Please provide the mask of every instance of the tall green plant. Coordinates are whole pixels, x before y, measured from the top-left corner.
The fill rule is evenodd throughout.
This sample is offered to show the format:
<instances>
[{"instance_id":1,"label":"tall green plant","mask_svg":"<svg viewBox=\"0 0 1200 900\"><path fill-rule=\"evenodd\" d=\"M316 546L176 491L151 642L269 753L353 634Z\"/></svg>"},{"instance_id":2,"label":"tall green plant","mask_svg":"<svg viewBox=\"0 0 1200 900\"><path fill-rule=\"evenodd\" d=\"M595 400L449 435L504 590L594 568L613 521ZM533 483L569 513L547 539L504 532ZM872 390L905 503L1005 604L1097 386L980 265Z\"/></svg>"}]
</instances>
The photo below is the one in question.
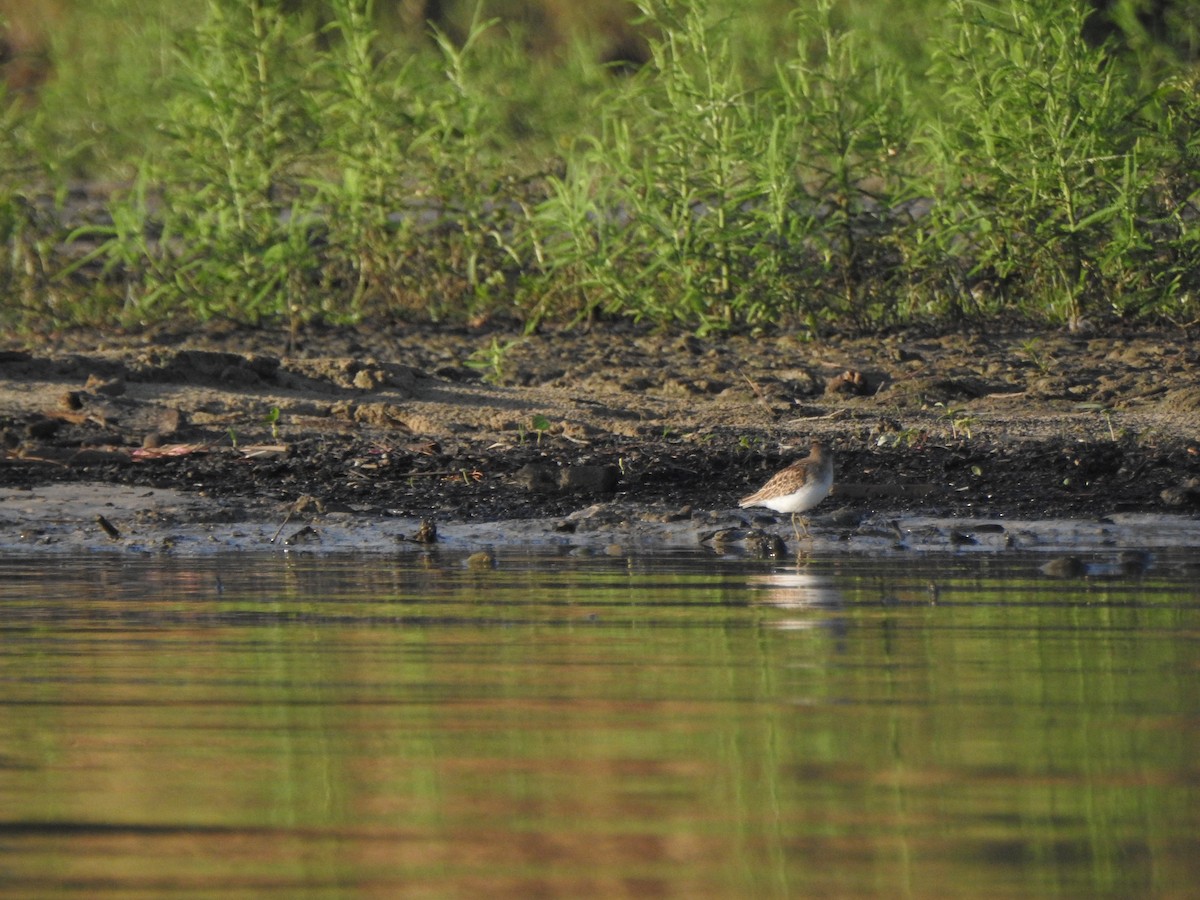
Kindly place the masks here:
<instances>
[{"instance_id":1,"label":"tall green plant","mask_svg":"<svg viewBox=\"0 0 1200 900\"><path fill-rule=\"evenodd\" d=\"M0 86L0 239L3 251L0 261L0 307L11 313L11 308L30 298L30 261L25 243L30 224L30 210L28 200L23 196L22 187L28 179L21 160L27 158L21 139L19 107L7 97L7 93Z\"/></svg>"},{"instance_id":2,"label":"tall green plant","mask_svg":"<svg viewBox=\"0 0 1200 900\"><path fill-rule=\"evenodd\" d=\"M933 73L944 93L945 107L936 135L947 167L936 225L958 233L962 251L971 256L975 275L991 277L1012 295L1052 318L1076 321L1122 287L1125 264L1137 251L1138 228L1132 227L1147 180L1138 155L1140 101L1128 80L1103 49L1091 47L1081 37L1086 14L1072 0L1016 0L1000 9L974 0L953 0L951 7L956 26L954 39L939 50Z\"/></svg>"},{"instance_id":3,"label":"tall green plant","mask_svg":"<svg viewBox=\"0 0 1200 900\"><path fill-rule=\"evenodd\" d=\"M706 3L667 2L641 5L660 37L651 41L652 65L636 81L616 87L600 104L601 131L596 141L579 146L566 174L576 182L554 181L554 195L542 210L544 219L569 231L570 240L550 240L551 251L566 254L550 267L579 278L589 309L602 308L638 319L684 322L700 328L722 327L736 319L750 292L748 247L754 239L746 212L756 193L749 181L747 143L753 135L753 100L743 88L731 60L729 25L709 18Z\"/></svg>"},{"instance_id":4,"label":"tall green plant","mask_svg":"<svg viewBox=\"0 0 1200 900\"><path fill-rule=\"evenodd\" d=\"M552 314L572 316L577 321L592 320L596 313L622 314L634 305L623 268L631 253L627 240L630 229L619 209L623 193L610 168L597 160L599 142L592 142L589 152L577 152L563 173L549 177L550 195L536 211L536 228L540 231L539 249L545 276L541 299L533 309L528 311L529 327L536 327L545 316Z\"/></svg>"},{"instance_id":5,"label":"tall green plant","mask_svg":"<svg viewBox=\"0 0 1200 900\"><path fill-rule=\"evenodd\" d=\"M426 168L422 194L433 207L430 211L441 220L443 290L453 291L461 284L458 295L470 314L498 307L497 296L507 294L528 262L525 242L530 212L520 179L502 172L513 156L503 149L507 103L493 78L509 82L522 65L514 42L492 32L497 21L482 19L483 2L479 3L464 39L459 44L449 35L435 28L434 37L441 55L443 82L428 108L429 126L415 144Z\"/></svg>"},{"instance_id":6,"label":"tall green plant","mask_svg":"<svg viewBox=\"0 0 1200 900\"><path fill-rule=\"evenodd\" d=\"M53 320L72 317L59 308L59 289L54 280L58 264L58 248L63 237L60 217L47 204L45 176L54 165L40 154L33 114L17 100L10 99L0 83L0 320L18 321L26 316L46 316ZM61 198L61 192L55 192L55 201Z\"/></svg>"},{"instance_id":7,"label":"tall green plant","mask_svg":"<svg viewBox=\"0 0 1200 900\"><path fill-rule=\"evenodd\" d=\"M864 32L837 27L830 0L818 0L812 8L796 13L796 55L778 66L779 94L783 100L768 154L760 159L770 167L765 183L773 225L791 256L804 251L818 255L822 271L815 283L820 289L803 302L808 313L832 313L862 326L895 318L895 283L903 273L902 257L893 250L906 223L901 206L912 197L914 182L905 168L915 123L905 77L897 65L881 61ZM778 134L781 123L788 131Z\"/></svg>"},{"instance_id":8,"label":"tall green plant","mask_svg":"<svg viewBox=\"0 0 1200 900\"><path fill-rule=\"evenodd\" d=\"M177 311L253 321L384 312L441 320L514 313L528 325L603 313L698 329L774 325L814 332L831 324L876 327L905 316L988 315L1012 304L1039 316L1067 320L1107 310L1195 319L1200 292L1197 196L1200 120L1195 78L1179 69L1151 82L1137 58L1081 41L1082 12L1070 0L1018 0L994 7L977 0L954 0L927 88L908 80L875 5L820 1L802 8L718 0L643 0L652 58L639 74L617 78L593 63L556 69L523 56L519 34L476 17L462 39L444 34L398 53L377 33L372 0L324 0L325 30L298 19L293 0L205 0L206 16L169 57L155 38L191 20L173 11L143 36L149 58L122 69L134 40L111 53L114 22L44 90L42 112L0 110L0 287L7 317L101 318L117 307L136 318ZM101 160L124 181L134 166L113 157L112 136L149 120L158 130L135 139L146 151L139 179L110 200L105 219L66 199L66 179ZM92 96L81 67L98 53L117 68L96 105L72 101ZM63 212L76 216L75 244L63 248ZM85 106L100 122L55 120ZM173 76L137 90L137 82L165 69ZM930 108L939 114L925 129L916 119ZM94 135L94 146L76 149L79 135ZM542 163L552 148L567 159ZM1154 83L1143 100L1133 86Z\"/></svg>"},{"instance_id":9,"label":"tall green plant","mask_svg":"<svg viewBox=\"0 0 1200 900\"><path fill-rule=\"evenodd\" d=\"M830 3L788 19L794 54L778 61L774 82L749 91L739 77L732 46L737 20L712 18L705 3L645 3L643 10L660 36L652 41L653 67L630 87L615 90L601 107L602 134L573 159L567 177L584 180L559 184L545 211L572 239L550 243L551 268L564 259L586 289L604 296L588 304L638 318L687 323L699 329L803 321L810 332L835 319L850 319L863 326L888 308L884 299L898 220L891 209L907 196L901 161L913 125L901 74L875 60L872 48L855 35L834 28Z\"/></svg>"},{"instance_id":10,"label":"tall green plant","mask_svg":"<svg viewBox=\"0 0 1200 900\"><path fill-rule=\"evenodd\" d=\"M332 0L332 47L319 58L324 80L318 97L320 138L328 163L314 175L328 228L324 279L331 291L343 292L347 311L358 312L368 303L390 303L401 300L398 273L410 244L412 219L401 215L416 180L411 149L423 126L416 96L423 86L415 77L415 59L399 65L397 57L380 49L372 0Z\"/></svg>"},{"instance_id":11,"label":"tall green plant","mask_svg":"<svg viewBox=\"0 0 1200 900\"><path fill-rule=\"evenodd\" d=\"M1156 93L1158 116L1154 121L1153 141L1148 143L1145 154L1149 169L1157 174L1151 192L1150 210L1143 228L1149 247L1142 261L1144 276L1151 286L1145 308L1184 324L1193 324L1200 319L1200 73L1178 73L1162 83Z\"/></svg>"},{"instance_id":12,"label":"tall green plant","mask_svg":"<svg viewBox=\"0 0 1200 900\"><path fill-rule=\"evenodd\" d=\"M630 209L652 253L665 264L649 266L644 300L655 305L667 298L678 318L707 327L728 325L747 297L746 271L752 235L745 209L757 196L746 166L755 132L754 103L732 62L731 22L711 18L706 3L641 3L642 10L662 36L651 42L654 80L637 97L648 131L641 166L634 162Z\"/></svg>"},{"instance_id":13,"label":"tall green plant","mask_svg":"<svg viewBox=\"0 0 1200 900\"><path fill-rule=\"evenodd\" d=\"M304 80L308 60L298 52L307 38L291 26L279 0L209 0L207 18L181 50L178 90L164 127L167 140L150 164L151 177L162 184L164 233L158 247L168 260L169 289L201 317L224 315L254 321L287 313L300 314L313 270L311 200L296 180L300 164L313 156L310 95Z\"/></svg>"}]
</instances>

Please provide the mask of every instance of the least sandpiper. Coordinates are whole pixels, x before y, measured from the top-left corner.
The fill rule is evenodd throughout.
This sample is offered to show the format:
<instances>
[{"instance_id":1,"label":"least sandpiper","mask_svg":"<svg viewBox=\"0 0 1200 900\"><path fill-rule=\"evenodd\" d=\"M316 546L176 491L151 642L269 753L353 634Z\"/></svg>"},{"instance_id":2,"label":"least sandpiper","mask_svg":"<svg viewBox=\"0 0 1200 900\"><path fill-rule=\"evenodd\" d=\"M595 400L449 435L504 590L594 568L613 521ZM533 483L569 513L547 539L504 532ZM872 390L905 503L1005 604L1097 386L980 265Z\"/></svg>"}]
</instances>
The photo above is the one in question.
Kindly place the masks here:
<instances>
[{"instance_id":1,"label":"least sandpiper","mask_svg":"<svg viewBox=\"0 0 1200 900\"><path fill-rule=\"evenodd\" d=\"M817 440L812 443L810 456L793 463L770 478L761 489L739 501L739 507L763 506L778 512L791 514L793 528L798 539L801 535L796 527L796 515L816 507L828 494L833 484L833 455L828 443ZM807 535L807 521L804 522Z\"/></svg>"}]
</instances>

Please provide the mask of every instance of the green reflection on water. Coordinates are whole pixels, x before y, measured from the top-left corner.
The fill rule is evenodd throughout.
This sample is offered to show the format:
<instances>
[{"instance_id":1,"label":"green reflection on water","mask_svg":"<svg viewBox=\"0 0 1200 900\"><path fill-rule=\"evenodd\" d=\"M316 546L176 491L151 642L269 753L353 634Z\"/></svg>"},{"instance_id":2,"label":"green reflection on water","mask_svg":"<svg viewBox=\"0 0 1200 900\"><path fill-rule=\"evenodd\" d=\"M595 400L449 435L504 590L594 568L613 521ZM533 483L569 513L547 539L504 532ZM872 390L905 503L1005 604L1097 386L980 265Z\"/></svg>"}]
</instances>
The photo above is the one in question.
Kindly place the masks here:
<instances>
[{"instance_id":1,"label":"green reflection on water","mask_svg":"<svg viewBox=\"0 0 1200 900\"><path fill-rule=\"evenodd\" d=\"M4 560L0 573L0 850L14 896L212 894L500 896L1071 896L1185 894L1197 880L1200 592L1181 572L1163 565L1142 576L1053 581L1037 575L1037 560L816 560L801 568L723 559L501 559L497 570L470 570L454 555L394 559Z\"/></svg>"}]
</instances>

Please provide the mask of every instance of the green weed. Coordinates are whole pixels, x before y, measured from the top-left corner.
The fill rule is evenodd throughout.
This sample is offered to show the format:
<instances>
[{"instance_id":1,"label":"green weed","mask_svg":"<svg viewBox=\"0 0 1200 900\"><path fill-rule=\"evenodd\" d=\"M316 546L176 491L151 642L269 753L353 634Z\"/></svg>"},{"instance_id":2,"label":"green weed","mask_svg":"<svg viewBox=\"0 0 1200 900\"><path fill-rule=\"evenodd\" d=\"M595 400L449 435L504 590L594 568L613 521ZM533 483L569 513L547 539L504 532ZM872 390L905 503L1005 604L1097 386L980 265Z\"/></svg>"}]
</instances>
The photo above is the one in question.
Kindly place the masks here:
<instances>
[{"instance_id":1,"label":"green weed","mask_svg":"<svg viewBox=\"0 0 1200 900\"><path fill-rule=\"evenodd\" d=\"M489 345L474 351L464 363L467 367L481 371L484 382L498 384L503 380L505 364L509 352L522 342L519 338L501 343L498 337L493 336Z\"/></svg>"},{"instance_id":2,"label":"green weed","mask_svg":"<svg viewBox=\"0 0 1200 900\"><path fill-rule=\"evenodd\" d=\"M956 439L965 438L969 439L973 437L973 432L978 423L978 418L972 413L964 409L953 407L939 402L933 405L942 411L939 417L950 424L952 437Z\"/></svg>"},{"instance_id":3,"label":"green weed","mask_svg":"<svg viewBox=\"0 0 1200 900\"><path fill-rule=\"evenodd\" d=\"M179 316L287 323L295 330L311 319L341 321L374 314L436 321L499 318L532 330L547 322L579 325L610 316L699 331L780 327L810 337L824 330L1016 315L1039 323L1156 316L1186 326L1200 319L1200 94L1195 73L1118 15L1129 41L1124 52L1086 42L1083 6L1070 0L952 1L948 14L928 0L903 13L921 32L886 27L877 4L818 2L783 16L776 2L640 0L651 61L629 78L607 74L576 47L558 60L530 60L519 30L476 14L460 30L416 45L382 31L372 0L328 0L323 24L283 0L206 0L198 24L166 3L129 6L127 18L80 10L87 29L35 108L0 99L0 317L7 323L140 321ZM102 213L67 202L71 178L119 178ZM1175 46L1186 51L1196 34L1180 21ZM496 352L481 367L500 378Z\"/></svg>"},{"instance_id":4,"label":"green weed","mask_svg":"<svg viewBox=\"0 0 1200 900\"><path fill-rule=\"evenodd\" d=\"M1049 374L1052 368L1051 362L1042 351L1041 346L1041 342L1035 338L1031 338L1022 341L1020 345L1021 351L1033 364L1040 374L1045 375Z\"/></svg>"},{"instance_id":5,"label":"green weed","mask_svg":"<svg viewBox=\"0 0 1200 900\"><path fill-rule=\"evenodd\" d=\"M1064 0L1024 0L1000 8L972 0L952 0L953 29L936 56L933 76L945 93L945 111L934 131L946 170L935 225L957 235L972 273L1017 306L1034 307L1058 321L1077 321L1122 290L1140 238L1134 223L1151 175L1141 164L1139 117L1145 102L1128 76L1103 48L1088 46L1082 35L1085 15L1078 4Z\"/></svg>"}]
</instances>

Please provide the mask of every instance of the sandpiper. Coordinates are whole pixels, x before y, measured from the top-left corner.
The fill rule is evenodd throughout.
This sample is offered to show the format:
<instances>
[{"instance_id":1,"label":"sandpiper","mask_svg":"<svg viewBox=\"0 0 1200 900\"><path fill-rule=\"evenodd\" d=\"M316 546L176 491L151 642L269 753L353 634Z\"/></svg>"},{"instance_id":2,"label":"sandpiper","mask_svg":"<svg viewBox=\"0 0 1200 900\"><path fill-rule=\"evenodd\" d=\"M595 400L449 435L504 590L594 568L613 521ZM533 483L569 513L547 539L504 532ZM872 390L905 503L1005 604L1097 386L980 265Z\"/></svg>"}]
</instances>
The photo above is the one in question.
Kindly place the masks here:
<instances>
[{"instance_id":1,"label":"sandpiper","mask_svg":"<svg viewBox=\"0 0 1200 900\"><path fill-rule=\"evenodd\" d=\"M796 515L816 507L828 494L833 484L833 454L828 444L816 439L812 444L810 456L793 463L770 478L761 489L739 501L739 507L763 506L778 512L791 514L793 528L799 540L800 534L796 526ZM804 523L805 534L808 534L807 519Z\"/></svg>"}]
</instances>

